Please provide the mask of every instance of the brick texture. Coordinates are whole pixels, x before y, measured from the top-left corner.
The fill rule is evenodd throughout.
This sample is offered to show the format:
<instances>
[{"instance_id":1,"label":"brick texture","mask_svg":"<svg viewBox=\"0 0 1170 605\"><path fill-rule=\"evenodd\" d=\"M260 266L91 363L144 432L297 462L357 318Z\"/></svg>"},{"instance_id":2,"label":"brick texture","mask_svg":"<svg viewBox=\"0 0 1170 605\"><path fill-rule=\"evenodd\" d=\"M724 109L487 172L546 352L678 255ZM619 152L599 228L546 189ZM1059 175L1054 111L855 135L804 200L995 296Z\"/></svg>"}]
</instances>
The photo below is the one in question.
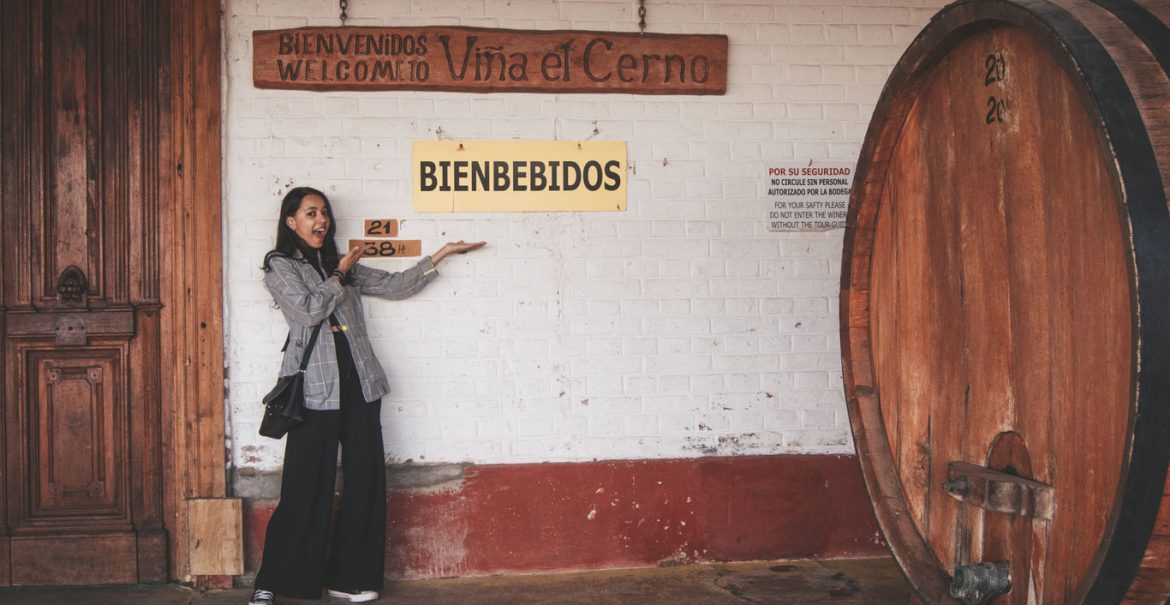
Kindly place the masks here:
<instances>
[{"instance_id":1,"label":"brick texture","mask_svg":"<svg viewBox=\"0 0 1170 605\"><path fill-rule=\"evenodd\" d=\"M279 467L283 444L258 437L259 399L275 379L286 328L261 283L260 259L272 245L279 199L292 186L311 185L327 191L336 206L339 240L359 237L363 219L389 217L401 220L400 238L422 240L425 253L450 240L488 240L487 249L442 263L440 279L415 298L402 302L366 301L375 349L386 367L394 391L384 401L383 426L389 461L506 463L852 452L843 399L836 315L842 232L774 233L766 231L765 168L774 161L855 160L882 82L914 34L944 2L933 0L761 0L648 3L648 32L725 33L731 41L728 93L712 97L388 92L297 92L255 89L251 82L251 31L258 29L338 25L335 5L301 0L225 0L225 166L226 300L230 446L235 467ZM629 142L628 211L620 213L415 214L410 203L410 141L438 138L615 139ZM350 26L458 25L529 29L637 30L637 3L588 0L351 2ZM368 264L390 270L407 267L406 260L368 260Z\"/></svg>"}]
</instances>

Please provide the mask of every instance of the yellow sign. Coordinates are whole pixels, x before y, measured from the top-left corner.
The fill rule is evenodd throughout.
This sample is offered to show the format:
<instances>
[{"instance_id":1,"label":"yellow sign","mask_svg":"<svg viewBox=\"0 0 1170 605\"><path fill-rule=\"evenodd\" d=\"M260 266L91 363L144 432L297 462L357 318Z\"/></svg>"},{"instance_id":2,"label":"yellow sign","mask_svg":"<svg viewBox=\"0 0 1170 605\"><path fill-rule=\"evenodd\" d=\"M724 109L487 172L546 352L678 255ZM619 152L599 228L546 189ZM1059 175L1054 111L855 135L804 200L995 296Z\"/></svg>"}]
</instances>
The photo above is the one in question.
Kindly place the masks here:
<instances>
[{"instance_id":1,"label":"yellow sign","mask_svg":"<svg viewBox=\"0 0 1170 605\"><path fill-rule=\"evenodd\" d=\"M557 141L478 140L474 141L414 141L413 146L412 173L413 207L418 212L611 211L625 211L627 188L627 157L625 141Z\"/></svg>"}]
</instances>

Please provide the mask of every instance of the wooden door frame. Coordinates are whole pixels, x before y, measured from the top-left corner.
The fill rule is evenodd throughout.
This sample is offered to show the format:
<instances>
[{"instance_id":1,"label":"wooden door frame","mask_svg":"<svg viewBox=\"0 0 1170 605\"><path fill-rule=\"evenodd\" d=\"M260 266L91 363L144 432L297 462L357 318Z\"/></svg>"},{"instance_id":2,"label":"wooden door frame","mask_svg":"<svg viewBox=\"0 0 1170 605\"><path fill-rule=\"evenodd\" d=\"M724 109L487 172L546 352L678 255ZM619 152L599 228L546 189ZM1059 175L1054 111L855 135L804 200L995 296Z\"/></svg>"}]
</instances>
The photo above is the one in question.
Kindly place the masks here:
<instances>
[{"instance_id":1,"label":"wooden door frame","mask_svg":"<svg viewBox=\"0 0 1170 605\"><path fill-rule=\"evenodd\" d=\"M160 217L162 262L163 324L163 417L165 510L170 530L169 573L172 580L189 581L201 574L242 574L242 540L235 540L240 560L209 572L205 565L192 565L199 544L189 536L206 535L205 530L240 526L240 501L227 498L225 439L225 372L224 368L221 107L221 0L171 0L171 66L170 77L171 121L161 128L169 130L170 182L162 185L172 198ZM206 504L220 500L224 506L211 506L212 513L189 514L191 502Z\"/></svg>"}]
</instances>

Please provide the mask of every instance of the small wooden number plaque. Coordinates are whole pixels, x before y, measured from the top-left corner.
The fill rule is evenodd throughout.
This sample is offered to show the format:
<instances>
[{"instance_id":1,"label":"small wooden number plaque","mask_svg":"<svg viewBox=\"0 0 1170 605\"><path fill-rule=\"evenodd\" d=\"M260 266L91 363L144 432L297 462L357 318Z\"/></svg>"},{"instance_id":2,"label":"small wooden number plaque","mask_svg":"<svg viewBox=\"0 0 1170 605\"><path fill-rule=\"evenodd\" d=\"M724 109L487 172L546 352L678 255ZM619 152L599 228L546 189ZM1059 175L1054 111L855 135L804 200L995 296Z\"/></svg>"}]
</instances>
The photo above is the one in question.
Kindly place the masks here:
<instances>
[{"instance_id":1,"label":"small wooden number plaque","mask_svg":"<svg viewBox=\"0 0 1170 605\"><path fill-rule=\"evenodd\" d=\"M349 240L349 249L360 245L363 249L362 257L421 257L421 240Z\"/></svg>"},{"instance_id":2,"label":"small wooden number plaque","mask_svg":"<svg viewBox=\"0 0 1170 605\"><path fill-rule=\"evenodd\" d=\"M366 237L398 237L398 223L397 219L368 219L364 221L364 227L363 232Z\"/></svg>"}]
</instances>

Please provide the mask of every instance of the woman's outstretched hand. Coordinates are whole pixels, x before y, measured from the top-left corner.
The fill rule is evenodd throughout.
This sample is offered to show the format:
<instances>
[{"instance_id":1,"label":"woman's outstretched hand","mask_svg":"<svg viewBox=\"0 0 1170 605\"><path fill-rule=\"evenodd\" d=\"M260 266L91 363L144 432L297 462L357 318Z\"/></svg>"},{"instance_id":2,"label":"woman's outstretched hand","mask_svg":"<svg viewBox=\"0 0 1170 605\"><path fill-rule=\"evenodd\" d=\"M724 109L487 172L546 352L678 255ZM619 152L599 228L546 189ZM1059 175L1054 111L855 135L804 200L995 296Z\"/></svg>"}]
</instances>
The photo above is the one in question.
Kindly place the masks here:
<instances>
[{"instance_id":1,"label":"woman's outstretched hand","mask_svg":"<svg viewBox=\"0 0 1170 605\"><path fill-rule=\"evenodd\" d=\"M361 246L353 246L344 257L339 260L338 265L338 269L343 273L347 273L357 262L362 255L363 250Z\"/></svg>"},{"instance_id":2,"label":"woman's outstretched hand","mask_svg":"<svg viewBox=\"0 0 1170 605\"><path fill-rule=\"evenodd\" d=\"M482 247L486 245L485 241L469 243L461 240L457 242L449 242L437 251L431 255L432 263L437 265L442 259L451 254L462 254Z\"/></svg>"}]
</instances>

